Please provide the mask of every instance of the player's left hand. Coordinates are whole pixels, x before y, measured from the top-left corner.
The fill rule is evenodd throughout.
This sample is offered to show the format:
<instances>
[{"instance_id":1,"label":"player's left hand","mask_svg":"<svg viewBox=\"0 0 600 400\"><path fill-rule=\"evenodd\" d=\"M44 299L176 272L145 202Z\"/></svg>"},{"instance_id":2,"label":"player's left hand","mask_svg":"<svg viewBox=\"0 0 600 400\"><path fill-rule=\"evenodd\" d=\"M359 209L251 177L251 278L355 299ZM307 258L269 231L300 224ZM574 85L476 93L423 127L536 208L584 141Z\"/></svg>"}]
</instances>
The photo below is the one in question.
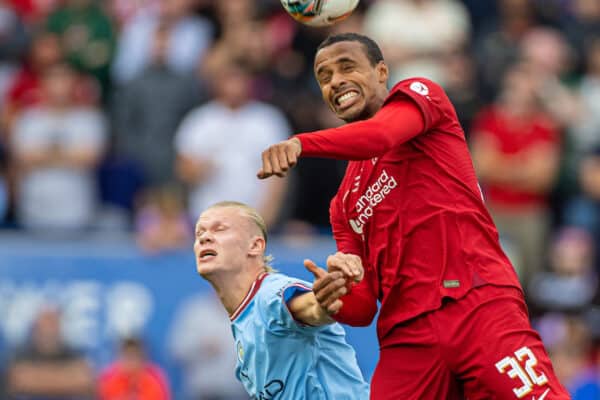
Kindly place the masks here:
<instances>
[{"instance_id":1,"label":"player's left hand","mask_svg":"<svg viewBox=\"0 0 600 400\"><path fill-rule=\"evenodd\" d=\"M306 259L304 262L305 267L314 275L315 279L313 283L313 292L318 302L322 309L326 310L329 315L334 315L343 307L343 302L339 299L348 292L347 285L347 281L342 272L339 271L329 272L319 267L311 260Z\"/></svg>"},{"instance_id":2,"label":"player's left hand","mask_svg":"<svg viewBox=\"0 0 600 400\"><path fill-rule=\"evenodd\" d=\"M257 176L260 179L264 179L274 175L281 177L286 176L288 170L297 164L298 158L302 152L302 148L300 140L296 138L292 138L271 146L262 152L262 168L258 171Z\"/></svg>"},{"instance_id":3,"label":"player's left hand","mask_svg":"<svg viewBox=\"0 0 600 400\"><path fill-rule=\"evenodd\" d=\"M364 276L364 269L361 258L356 255L347 253L337 252L334 254L329 256L326 263L329 272L340 271L347 277L355 282L360 282Z\"/></svg>"}]
</instances>

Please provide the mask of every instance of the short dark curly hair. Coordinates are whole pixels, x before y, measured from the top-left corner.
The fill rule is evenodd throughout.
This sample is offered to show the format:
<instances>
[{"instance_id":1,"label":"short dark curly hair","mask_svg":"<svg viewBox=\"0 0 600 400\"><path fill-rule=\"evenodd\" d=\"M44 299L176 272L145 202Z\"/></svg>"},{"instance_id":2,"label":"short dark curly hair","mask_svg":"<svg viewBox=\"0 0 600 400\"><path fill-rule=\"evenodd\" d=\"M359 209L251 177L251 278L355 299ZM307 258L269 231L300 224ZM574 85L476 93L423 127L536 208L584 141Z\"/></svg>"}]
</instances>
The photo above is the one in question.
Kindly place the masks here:
<instances>
[{"instance_id":1,"label":"short dark curly hair","mask_svg":"<svg viewBox=\"0 0 600 400\"><path fill-rule=\"evenodd\" d=\"M372 66L376 65L384 59L381 49L375 41L367 36L356 33L344 33L340 34L331 35L324 40L317 48L317 52L322 49L336 43L349 41L358 42L364 46L365 52Z\"/></svg>"}]
</instances>

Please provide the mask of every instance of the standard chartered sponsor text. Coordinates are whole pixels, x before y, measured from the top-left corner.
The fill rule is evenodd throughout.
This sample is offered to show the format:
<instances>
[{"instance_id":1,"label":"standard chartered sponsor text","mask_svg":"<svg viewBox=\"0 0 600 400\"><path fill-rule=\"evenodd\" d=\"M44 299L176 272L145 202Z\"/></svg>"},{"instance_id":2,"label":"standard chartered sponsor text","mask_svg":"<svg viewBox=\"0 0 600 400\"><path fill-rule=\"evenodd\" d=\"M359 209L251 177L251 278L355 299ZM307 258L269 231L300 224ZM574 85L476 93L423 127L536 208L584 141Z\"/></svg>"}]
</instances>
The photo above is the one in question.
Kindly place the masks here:
<instances>
[{"instance_id":1,"label":"standard chartered sponsor text","mask_svg":"<svg viewBox=\"0 0 600 400\"><path fill-rule=\"evenodd\" d=\"M362 234L363 227L373 214L374 208L384 200L391 191L397 187L397 182L393 176L389 176L386 170L383 170L381 174L375 182L367 188L367 189L359 198L355 205L358 217L349 221L352 228L357 234Z\"/></svg>"}]
</instances>

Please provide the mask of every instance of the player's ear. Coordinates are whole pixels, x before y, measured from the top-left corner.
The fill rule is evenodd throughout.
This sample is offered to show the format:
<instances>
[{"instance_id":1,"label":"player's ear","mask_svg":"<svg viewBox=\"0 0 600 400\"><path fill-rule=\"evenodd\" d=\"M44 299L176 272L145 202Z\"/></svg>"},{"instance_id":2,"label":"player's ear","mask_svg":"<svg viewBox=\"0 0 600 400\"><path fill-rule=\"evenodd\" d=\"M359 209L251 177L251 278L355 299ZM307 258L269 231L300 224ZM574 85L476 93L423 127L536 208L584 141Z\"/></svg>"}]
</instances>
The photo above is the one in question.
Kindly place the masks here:
<instances>
[{"instance_id":1,"label":"player's ear","mask_svg":"<svg viewBox=\"0 0 600 400\"><path fill-rule=\"evenodd\" d=\"M387 66L384 61L380 61L377 65L376 67L376 71L378 79L378 82L381 83L386 84L388 80L389 75L389 71Z\"/></svg>"},{"instance_id":2,"label":"player's ear","mask_svg":"<svg viewBox=\"0 0 600 400\"><path fill-rule=\"evenodd\" d=\"M266 249L266 243L263 237L259 236L255 236L251 241L249 247L248 254L252 256L262 256L264 253Z\"/></svg>"}]
</instances>

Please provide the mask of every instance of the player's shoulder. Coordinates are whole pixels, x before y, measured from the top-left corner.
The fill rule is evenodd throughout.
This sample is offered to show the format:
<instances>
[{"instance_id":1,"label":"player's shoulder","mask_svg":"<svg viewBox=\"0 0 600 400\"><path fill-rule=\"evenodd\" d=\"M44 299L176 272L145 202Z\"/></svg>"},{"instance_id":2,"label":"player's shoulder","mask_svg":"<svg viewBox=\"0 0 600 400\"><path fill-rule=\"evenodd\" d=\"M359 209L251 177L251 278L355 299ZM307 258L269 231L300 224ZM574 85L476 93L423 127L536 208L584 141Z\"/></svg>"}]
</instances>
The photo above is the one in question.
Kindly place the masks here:
<instances>
[{"instance_id":1,"label":"player's shoulder","mask_svg":"<svg viewBox=\"0 0 600 400\"><path fill-rule=\"evenodd\" d=\"M312 286L309 282L280 273L269 273L265 278L261 286L261 290L259 291L258 295L261 300L267 300L274 297L283 298L285 290L291 287L296 287L308 290L312 290Z\"/></svg>"},{"instance_id":2,"label":"player's shoulder","mask_svg":"<svg viewBox=\"0 0 600 400\"><path fill-rule=\"evenodd\" d=\"M390 91L390 96L396 93L400 92L409 93L407 94L415 93L424 96L434 95L439 94L444 92L443 88L437 83L427 78L423 77L411 77L398 82L394 85Z\"/></svg>"},{"instance_id":3,"label":"player's shoulder","mask_svg":"<svg viewBox=\"0 0 600 400\"><path fill-rule=\"evenodd\" d=\"M313 286L308 282L279 273L269 273L263 281L259 291L256 295L256 301L260 309L278 309L293 297L299 294L311 291Z\"/></svg>"}]
</instances>

